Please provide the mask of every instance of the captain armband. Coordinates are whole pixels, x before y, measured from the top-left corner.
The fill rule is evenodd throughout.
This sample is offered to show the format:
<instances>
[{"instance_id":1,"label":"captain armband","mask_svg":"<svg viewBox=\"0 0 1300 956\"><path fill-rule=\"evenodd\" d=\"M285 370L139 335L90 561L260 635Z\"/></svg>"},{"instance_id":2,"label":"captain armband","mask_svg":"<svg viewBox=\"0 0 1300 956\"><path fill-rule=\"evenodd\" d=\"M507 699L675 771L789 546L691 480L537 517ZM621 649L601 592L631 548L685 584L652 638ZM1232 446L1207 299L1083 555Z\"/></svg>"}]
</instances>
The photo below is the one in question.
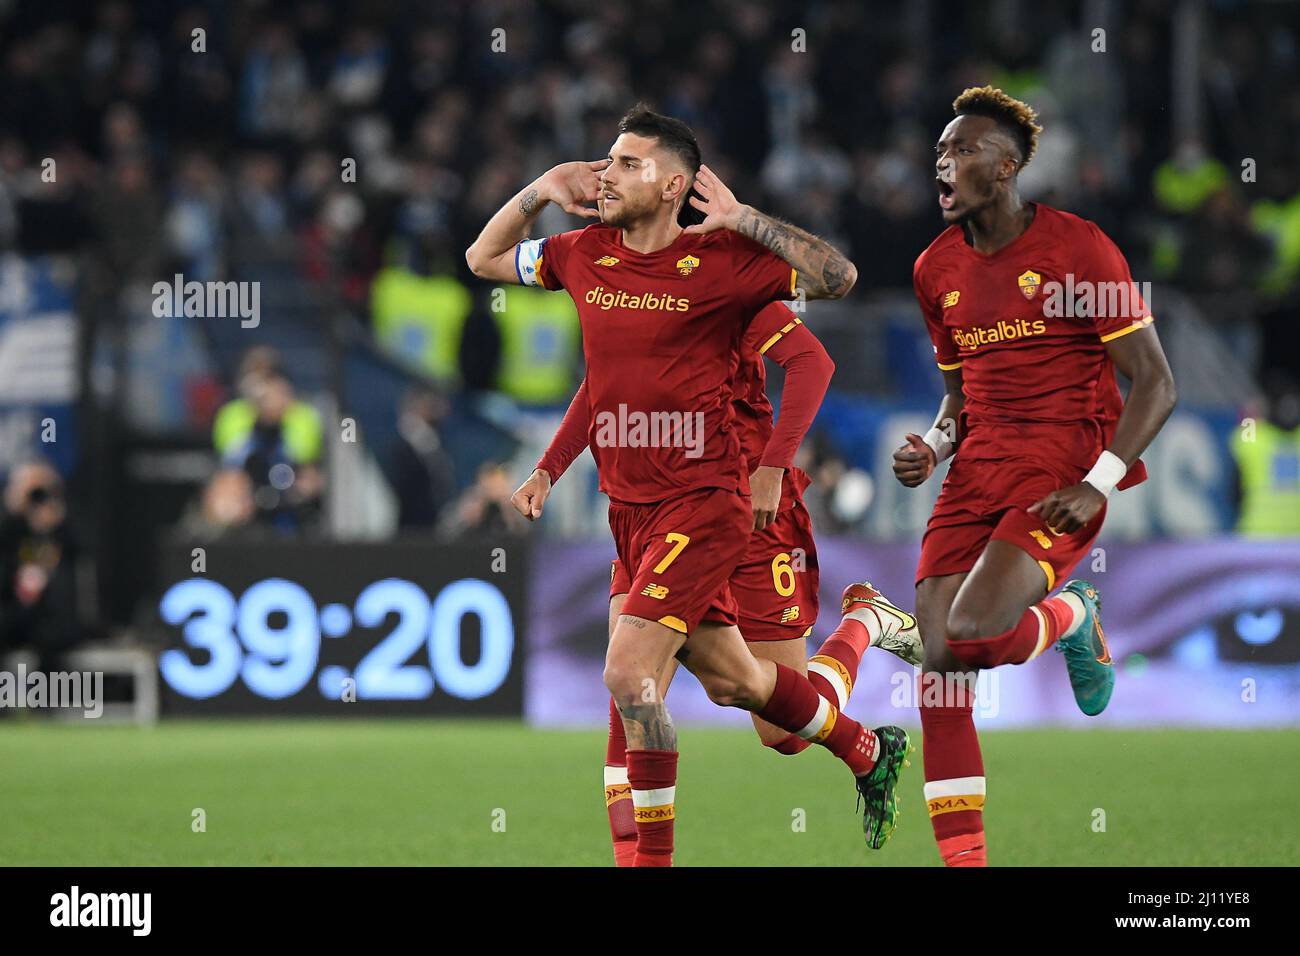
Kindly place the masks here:
<instances>
[{"instance_id":1,"label":"captain armband","mask_svg":"<svg viewBox=\"0 0 1300 956\"><path fill-rule=\"evenodd\" d=\"M516 254L515 261L517 273L520 284L527 286L539 286L537 271L543 255L543 249L547 239L542 239L526 239L519 242L516 246Z\"/></svg>"}]
</instances>

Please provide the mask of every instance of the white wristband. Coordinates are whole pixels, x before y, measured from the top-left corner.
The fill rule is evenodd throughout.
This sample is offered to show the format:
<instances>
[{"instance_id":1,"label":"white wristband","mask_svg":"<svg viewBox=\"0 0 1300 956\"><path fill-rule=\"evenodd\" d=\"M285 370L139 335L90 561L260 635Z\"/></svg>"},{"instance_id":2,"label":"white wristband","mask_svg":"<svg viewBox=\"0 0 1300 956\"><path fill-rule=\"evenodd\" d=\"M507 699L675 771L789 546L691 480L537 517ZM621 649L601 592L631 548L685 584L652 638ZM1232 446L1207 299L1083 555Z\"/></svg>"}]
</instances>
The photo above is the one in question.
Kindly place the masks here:
<instances>
[{"instance_id":1,"label":"white wristband","mask_svg":"<svg viewBox=\"0 0 1300 956\"><path fill-rule=\"evenodd\" d=\"M936 453L936 463L940 462L951 456L954 448L953 443L943 429L933 426L923 437L923 441Z\"/></svg>"},{"instance_id":2,"label":"white wristband","mask_svg":"<svg viewBox=\"0 0 1300 956\"><path fill-rule=\"evenodd\" d=\"M1103 451L1083 481L1092 485L1104 495L1108 497L1118 483L1127 473L1128 467L1122 459L1109 451Z\"/></svg>"}]
</instances>

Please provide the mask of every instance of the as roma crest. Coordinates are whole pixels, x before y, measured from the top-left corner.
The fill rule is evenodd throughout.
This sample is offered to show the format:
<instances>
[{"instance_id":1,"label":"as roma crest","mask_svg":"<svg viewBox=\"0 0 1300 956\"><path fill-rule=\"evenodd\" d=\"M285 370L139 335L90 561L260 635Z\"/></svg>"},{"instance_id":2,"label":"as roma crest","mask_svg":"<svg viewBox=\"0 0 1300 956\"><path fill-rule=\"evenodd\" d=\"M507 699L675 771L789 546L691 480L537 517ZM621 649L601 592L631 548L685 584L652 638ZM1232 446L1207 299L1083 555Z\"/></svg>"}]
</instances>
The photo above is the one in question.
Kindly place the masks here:
<instances>
[{"instance_id":1,"label":"as roma crest","mask_svg":"<svg viewBox=\"0 0 1300 956\"><path fill-rule=\"evenodd\" d=\"M1041 282L1041 277L1038 273L1031 271L1026 271L1018 277L1018 284L1021 291L1027 299L1032 299L1039 289Z\"/></svg>"},{"instance_id":2,"label":"as roma crest","mask_svg":"<svg viewBox=\"0 0 1300 956\"><path fill-rule=\"evenodd\" d=\"M678 260L676 266L682 276L688 276L700 265L700 260L696 257L688 255Z\"/></svg>"}]
</instances>

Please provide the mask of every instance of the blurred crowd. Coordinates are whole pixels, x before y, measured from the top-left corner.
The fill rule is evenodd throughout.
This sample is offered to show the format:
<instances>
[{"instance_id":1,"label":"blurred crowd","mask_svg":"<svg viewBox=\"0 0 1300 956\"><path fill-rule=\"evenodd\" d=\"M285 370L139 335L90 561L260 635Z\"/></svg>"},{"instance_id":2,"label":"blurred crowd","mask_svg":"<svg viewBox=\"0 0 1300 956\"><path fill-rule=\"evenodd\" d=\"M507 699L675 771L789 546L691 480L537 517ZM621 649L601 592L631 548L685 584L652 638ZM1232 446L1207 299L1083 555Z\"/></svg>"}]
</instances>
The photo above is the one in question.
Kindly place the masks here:
<instances>
[{"instance_id":1,"label":"blurred crowd","mask_svg":"<svg viewBox=\"0 0 1300 956\"><path fill-rule=\"evenodd\" d=\"M22 647L36 654L40 671L59 671L63 654L80 642L96 635L96 630L86 622L84 567L79 565L79 542L69 526L64 483L57 470L46 461L32 460L11 470L3 489L3 512L0 516L0 662L4 661L8 652Z\"/></svg>"},{"instance_id":2,"label":"blurred crowd","mask_svg":"<svg viewBox=\"0 0 1300 956\"><path fill-rule=\"evenodd\" d=\"M341 304L386 348L426 376L392 411L401 439L388 463L406 527L470 528L514 521L500 505L510 483L495 461L483 465L460 498L439 432L449 400L468 391L504 394L523 407L563 407L582 373L577 319L565 297L514 288L500 301L469 277L461 253L497 206L555 162L604 156L617 118L637 99L684 119L698 131L706 160L742 199L808 227L848 250L863 276L853 296L909 286L912 261L938 231L931 148L962 88L991 82L1036 105L1047 132L1021 183L1026 193L1096 220L1126 252L1138 281L1167 281L1202 298L1212 320L1256 326L1267 362L1295 375L1294 297L1300 282L1300 185L1291 158L1300 136L1300 15L1295 4L1211 2L1189 47L1177 0L1109 4L1112 23L1087 23L1091 3L996 0L982 4L821 2L520 0L207 2L0 2L0 249L85 252L92 295L178 273L200 281L240 276L252 264L279 263ZM297 527L319 519L322 491L320 416L294 391L295 370L267 353L248 355L238 369L222 369L226 401L195 412L194 428L211 431L221 465L190 518L198 524ZM851 514L862 490L838 488L833 448L810 448L832 503ZM548 209L537 231L561 231L574 223Z\"/></svg>"},{"instance_id":3,"label":"blurred crowd","mask_svg":"<svg viewBox=\"0 0 1300 956\"><path fill-rule=\"evenodd\" d=\"M1300 52L1294 4L1209 3L1192 85L1202 120L1187 131L1176 128L1174 65L1178 2L1153 0L1124 4L1099 43L1080 3L993 2L985 4L701 2L684 9L666 0L606 4L581 0L342 4L318 0L272 3L53 2L34 4L0 1L0 243L32 251L94 240L116 275L221 277L239 260L289 248L304 277L330 285L389 342L445 381L462 378L458 344L476 307L460 254L495 208L524 182L558 161L604 155L615 119L639 98L694 125L709 163L747 200L812 227L847 248L867 279L859 287L906 286L913 257L937 232L931 146L961 88L991 81L1034 103L1046 127L1038 159L1025 171L1025 191L1098 220L1128 254L1136 276L1230 298L1239 317L1262 309L1252 292L1277 302L1300 278L1300 196L1289 157L1300 135ZM506 322L495 368L470 368L469 378L533 401L551 401L564 386L518 373ZM574 365L578 351L555 319L556 359ZM404 313L417 301L436 309L437 321L411 322ZM41 176L47 156L58 169L54 183ZM543 222L547 230L567 227L557 214Z\"/></svg>"},{"instance_id":4,"label":"blurred crowd","mask_svg":"<svg viewBox=\"0 0 1300 956\"><path fill-rule=\"evenodd\" d=\"M181 522L184 533L196 540L214 539L233 532L294 534L319 530L325 485L324 429L320 413L312 404L299 398L278 351L259 345L245 353L240 363L236 396L216 410L212 430L212 443L219 465ZM456 486L453 463L440 431L449 407L447 397L435 387L415 386L402 398L396 436L382 463L391 480L397 511L396 530L431 532L446 540L469 535L497 535L521 532L526 522L508 504L514 485L501 462L487 461L478 468L474 481L462 492Z\"/></svg>"}]
</instances>

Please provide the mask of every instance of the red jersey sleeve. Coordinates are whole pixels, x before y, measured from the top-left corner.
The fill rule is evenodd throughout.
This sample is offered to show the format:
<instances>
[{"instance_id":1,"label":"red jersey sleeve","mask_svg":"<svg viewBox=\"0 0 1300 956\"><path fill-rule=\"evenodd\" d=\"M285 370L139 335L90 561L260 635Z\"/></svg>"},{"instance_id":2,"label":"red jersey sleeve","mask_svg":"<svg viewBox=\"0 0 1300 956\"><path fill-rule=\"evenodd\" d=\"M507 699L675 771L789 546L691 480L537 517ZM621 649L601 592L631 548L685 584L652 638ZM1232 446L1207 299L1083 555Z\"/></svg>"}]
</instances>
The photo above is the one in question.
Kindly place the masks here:
<instances>
[{"instance_id":1,"label":"red jersey sleeve","mask_svg":"<svg viewBox=\"0 0 1300 956\"><path fill-rule=\"evenodd\" d=\"M943 324L942 313L926 283L923 272L924 254L916 260L913 272L914 293L920 307L933 348L938 366L941 370L948 371L959 368L962 362L954 342Z\"/></svg>"},{"instance_id":2,"label":"red jersey sleeve","mask_svg":"<svg viewBox=\"0 0 1300 956\"><path fill-rule=\"evenodd\" d=\"M590 416L586 379L584 378L548 447L535 468L549 473L553 485L588 445Z\"/></svg>"},{"instance_id":3,"label":"red jersey sleeve","mask_svg":"<svg viewBox=\"0 0 1300 956\"><path fill-rule=\"evenodd\" d=\"M779 302L772 302L758 310L749 323L743 337L743 346L764 355L780 340L802 324L800 318L787 306Z\"/></svg>"},{"instance_id":4,"label":"red jersey sleeve","mask_svg":"<svg viewBox=\"0 0 1300 956\"><path fill-rule=\"evenodd\" d=\"M745 344L778 363L786 373L777 420L759 461L760 465L790 469L796 452L814 421L836 366L819 341L787 306L772 302L755 316L745 336Z\"/></svg>"},{"instance_id":5,"label":"red jersey sleeve","mask_svg":"<svg viewBox=\"0 0 1300 956\"><path fill-rule=\"evenodd\" d=\"M541 239L525 239L516 245L516 271L521 285L538 285L548 290L565 289L564 270L569 251L583 230L576 230Z\"/></svg>"},{"instance_id":6,"label":"red jersey sleeve","mask_svg":"<svg viewBox=\"0 0 1300 956\"><path fill-rule=\"evenodd\" d=\"M731 242L731 269L738 297L751 309L758 310L769 302L794 299L798 272L767 248L743 235L729 231Z\"/></svg>"},{"instance_id":7,"label":"red jersey sleeve","mask_svg":"<svg viewBox=\"0 0 1300 956\"><path fill-rule=\"evenodd\" d=\"M1116 245L1095 223L1086 222L1087 232L1078 254L1079 280L1090 282L1094 295L1093 322L1102 342L1109 341L1151 324L1153 317L1137 286L1133 281L1128 263Z\"/></svg>"}]
</instances>

